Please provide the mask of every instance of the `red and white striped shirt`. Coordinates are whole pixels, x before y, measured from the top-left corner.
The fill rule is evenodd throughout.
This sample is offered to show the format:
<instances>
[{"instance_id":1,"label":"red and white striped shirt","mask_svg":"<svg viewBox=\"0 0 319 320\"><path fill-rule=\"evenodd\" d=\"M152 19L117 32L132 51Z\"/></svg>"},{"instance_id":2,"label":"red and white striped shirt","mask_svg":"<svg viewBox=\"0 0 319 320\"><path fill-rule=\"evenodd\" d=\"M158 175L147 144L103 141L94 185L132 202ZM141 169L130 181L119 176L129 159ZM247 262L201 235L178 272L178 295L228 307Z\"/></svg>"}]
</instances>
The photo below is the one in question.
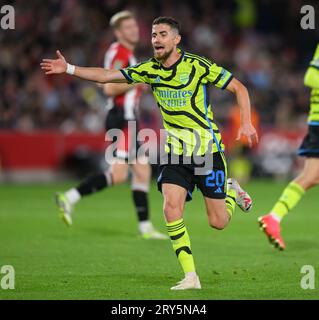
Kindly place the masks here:
<instances>
[{"instance_id":1,"label":"red and white striped shirt","mask_svg":"<svg viewBox=\"0 0 319 320\"><path fill-rule=\"evenodd\" d=\"M110 46L105 55L104 62L104 68L109 69L120 69L125 68L129 66L135 65L137 62L132 51L127 48L121 44L116 42ZM107 107L110 109L114 107L120 108L124 108L124 118L127 120L135 120L135 109L138 105L141 93L137 88L133 88L124 94L113 97L109 97L107 103Z\"/></svg>"}]
</instances>

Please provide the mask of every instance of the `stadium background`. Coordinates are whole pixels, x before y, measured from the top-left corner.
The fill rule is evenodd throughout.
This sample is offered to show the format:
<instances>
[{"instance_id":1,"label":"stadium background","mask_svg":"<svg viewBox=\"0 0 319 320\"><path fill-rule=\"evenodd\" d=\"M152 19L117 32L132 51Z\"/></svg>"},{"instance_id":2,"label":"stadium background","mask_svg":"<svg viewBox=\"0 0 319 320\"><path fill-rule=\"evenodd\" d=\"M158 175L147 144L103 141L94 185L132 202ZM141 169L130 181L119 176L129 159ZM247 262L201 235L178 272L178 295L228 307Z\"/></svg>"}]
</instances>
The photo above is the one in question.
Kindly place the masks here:
<instances>
[{"instance_id":1,"label":"stadium background","mask_svg":"<svg viewBox=\"0 0 319 320\"><path fill-rule=\"evenodd\" d=\"M300 11L303 1L252 1L248 0L214 1L180 1L173 5L170 1L126 1L109 0L105 1L50 1L14 2L16 13L16 30L1 31L0 71L1 83L0 108L0 147L1 179L5 181L26 179L51 180L57 178L56 169L68 173L80 173L85 174L97 165L103 165L104 135L105 98L99 88L90 82L74 81L69 77L45 77L39 67L39 61L44 57L54 55L57 48L61 49L66 57L76 65L102 66L105 51L114 39L112 31L108 26L109 16L124 8L132 9L137 15L141 32L141 40L137 50L137 56L140 61L151 56L150 37L150 26L154 17L160 15L173 15L182 22L183 36L182 48L210 57L219 64L229 69L248 86L257 118L260 125L261 141L250 160L257 165L253 174L286 177L294 174L298 164L294 158L295 151L306 128L306 117L309 105L309 91L303 85L303 76L315 46L315 31L300 29ZM242 153L233 145L237 116L233 109L234 101L233 96L213 89L212 96L216 120L221 126L228 153ZM159 128L161 119L150 92L143 97L140 110L144 125Z\"/></svg>"},{"instance_id":2,"label":"stadium background","mask_svg":"<svg viewBox=\"0 0 319 320\"><path fill-rule=\"evenodd\" d=\"M115 253L123 249L120 245L129 245L135 230L115 232L109 223L106 230L98 229L94 222L102 223L106 206L115 212L106 219L124 222L123 226L129 230L134 217L126 218L133 209L129 206L122 211L100 194L83 204L78 224L87 227L73 232L73 237L65 234L53 217L55 209L50 198L56 189L70 185L70 178L74 181L91 171L104 166L103 155L105 147L104 135L105 98L96 84L72 79L68 76L46 77L38 66L42 58L54 56L56 49L60 49L70 62L79 65L102 66L105 51L114 39L112 31L108 26L109 17L121 9L131 9L136 13L140 27L141 39L136 54L139 61L152 55L150 43L150 25L155 16L172 15L182 22L183 49L207 56L228 69L248 87L254 109L254 116L261 137L259 145L251 151L233 142L238 116L234 110L234 99L230 94L213 90L212 94L215 116L223 134L232 171L244 172L242 179L247 180L251 173L254 178L248 185L254 192L261 211L269 209L270 204L265 201L264 194L275 200L286 180L296 174L302 162L295 157L296 150L306 130L306 119L309 106L309 90L303 86L303 76L314 51L318 36L318 30L302 30L300 26L300 8L309 1L228 0L168 1L107 0L25 1L5 1L14 6L16 13L16 30L0 30L0 182L2 241L8 249L3 251L0 264L14 252L12 260L21 270L27 260L20 257L42 251L40 243L45 237L44 233L54 225L56 230L49 245L53 252L46 262L57 266L63 264L62 252L59 264L52 256L58 255L55 241L67 238L70 251L72 243L92 237L103 242L105 234ZM160 116L150 92L143 96L140 109L143 126L161 128ZM304 245L316 242L305 230L311 231L302 217L292 218L291 237L297 232L294 255L305 249ZM246 257L258 271L258 260L265 267L272 258L261 238L260 246L251 250ZM13 298L39 298L39 293L33 295L34 283L41 284L48 280L48 272L38 279L32 278ZM251 229L257 229L253 218L225 233L232 244L238 237L249 234ZM66 292L59 297L54 284L43 289L44 297L63 298L101 298L92 291L79 296ZM260 297L283 297L303 298L303 292L278 291L272 296L268 283ZM162 224L160 195L152 188L152 208L159 215L153 219ZM30 241L34 250L10 239L12 234L23 232L23 223L30 223L30 219L34 219L26 234L17 237L16 241ZM110 191L110 197L121 201L121 197L128 194L129 187L125 185ZM236 270L228 270L230 278L238 273L248 275L252 279L256 278L253 271L247 270L239 263ZM149 297L140 295L123 295L126 289L123 283L123 292L110 293L102 298ZM239 298L240 290L227 294L218 290L216 298ZM315 203L315 192L311 192L305 210L310 212ZM104 271L98 250L94 257L99 275ZM302 258L303 262L311 263L315 252L309 249ZM216 254L226 266L231 263L220 248ZM71 261L77 261L81 249L72 247ZM283 183L276 184L273 179L265 182L264 177L280 178ZM293 255L289 261L299 267L299 260ZM256 231L247 240L254 242L259 236ZM138 242L140 252L147 250L144 243ZM259 291L266 279L257 279ZM216 245L223 246L222 238L218 235ZM296 230L304 225L306 236ZM224 267L213 271L215 279ZM81 292L80 281L74 280L78 286L75 291ZM84 252L88 254L91 250L82 243ZM281 268L288 262L279 257ZM83 213L93 209L94 214L88 216ZM24 269L25 279L32 272ZM255 298L253 290L246 297ZM195 202L195 208L200 211L201 205ZM260 252L265 253L267 263L263 259ZM123 221L117 217L123 213ZM210 294L200 298L212 298ZM155 258L157 266L162 263ZM163 281L157 279L155 286Z\"/></svg>"}]
</instances>

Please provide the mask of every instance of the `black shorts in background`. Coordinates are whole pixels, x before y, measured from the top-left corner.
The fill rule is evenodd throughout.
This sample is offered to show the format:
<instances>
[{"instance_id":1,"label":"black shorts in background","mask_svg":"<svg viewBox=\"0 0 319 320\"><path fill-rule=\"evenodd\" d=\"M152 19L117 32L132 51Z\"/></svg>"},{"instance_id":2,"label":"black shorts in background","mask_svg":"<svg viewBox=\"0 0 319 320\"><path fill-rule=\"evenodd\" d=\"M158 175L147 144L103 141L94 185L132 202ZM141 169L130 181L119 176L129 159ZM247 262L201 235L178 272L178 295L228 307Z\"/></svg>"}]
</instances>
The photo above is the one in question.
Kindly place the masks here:
<instances>
[{"instance_id":1,"label":"black shorts in background","mask_svg":"<svg viewBox=\"0 0 319 320\"><path fill-rule=\"evenodd\" d=\"M319 122L318 125L309 125L308 130L308 132L301 145L298 151L298 155L306 157L312 157L319 158Z\"/></svg>"}]
</instances>

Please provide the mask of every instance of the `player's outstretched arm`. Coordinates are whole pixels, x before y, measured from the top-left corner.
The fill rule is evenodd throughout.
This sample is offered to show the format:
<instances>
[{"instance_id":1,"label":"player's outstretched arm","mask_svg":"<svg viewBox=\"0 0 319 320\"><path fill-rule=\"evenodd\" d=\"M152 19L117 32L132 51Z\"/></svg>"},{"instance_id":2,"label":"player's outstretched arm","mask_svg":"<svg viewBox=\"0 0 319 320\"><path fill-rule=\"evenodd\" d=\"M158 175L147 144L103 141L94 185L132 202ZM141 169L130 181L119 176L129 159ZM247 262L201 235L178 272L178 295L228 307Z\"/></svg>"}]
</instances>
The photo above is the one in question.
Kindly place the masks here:
<instances>
[{"instance_id":1,"label":"player's outstretched arm","mask_svg":"<svg viewBox=\"0 0 319 320\"><path fill-rule=\"evenodd\" d=\"M40 65L42 70L44 70L46 75L55 74L68 73L83 79L92 81L100 83L126 83L127 81L121 72L117 70L109 70L102 68L79 67L68 64L62 54L57 50L57 59L43 59Z\"/></svg>"},{"instance_id":2,"label":"player's outstretched arm","mask_svg":"<svg viewBox=\"0 0 319 320\"><path fill-rule=\"evenodd\" d=\"M227 90L235 94L237 99L237 102L240 108L241 112L241 125L238 132L237 139L238 141L242 135L247 137L250 148L253 144L253 142L258 143L258 135L254 127L251 122L251 108L249 96L247 88L238 80L235 78L233 78L227 87Z\"/></svg>"}]
</instances>

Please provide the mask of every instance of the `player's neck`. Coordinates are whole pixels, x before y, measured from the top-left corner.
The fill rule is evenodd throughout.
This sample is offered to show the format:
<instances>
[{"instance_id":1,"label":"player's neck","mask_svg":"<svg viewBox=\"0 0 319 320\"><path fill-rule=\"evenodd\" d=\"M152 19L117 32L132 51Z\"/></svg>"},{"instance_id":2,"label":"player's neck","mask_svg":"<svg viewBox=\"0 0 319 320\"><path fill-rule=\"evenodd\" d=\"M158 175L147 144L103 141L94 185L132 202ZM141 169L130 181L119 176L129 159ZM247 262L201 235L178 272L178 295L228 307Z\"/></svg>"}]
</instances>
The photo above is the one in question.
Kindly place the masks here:
<instances>
[{"instance_id":1,"label":"player's neck","mask_svg":"<svg viewBox=\"0 0 319 320\"><path fill-rule=\"evenodd\" d=\"M164 67L168 68L175 64L179 59L181 55L181 53L176 50L174 50L165 60L161 61L161 63Z\"/></svg>"},{"instance_id":2,"label":"player's neck","mask_svg":"<svg viewBox=\"0 0 319 320\"><path fill-rule=\"evenodd\" d=\"M123 40L118 40L119 43L123 46L129 50L133 52L135 49L135 45L127 41Z\"/></svg>"}]
</instances>

